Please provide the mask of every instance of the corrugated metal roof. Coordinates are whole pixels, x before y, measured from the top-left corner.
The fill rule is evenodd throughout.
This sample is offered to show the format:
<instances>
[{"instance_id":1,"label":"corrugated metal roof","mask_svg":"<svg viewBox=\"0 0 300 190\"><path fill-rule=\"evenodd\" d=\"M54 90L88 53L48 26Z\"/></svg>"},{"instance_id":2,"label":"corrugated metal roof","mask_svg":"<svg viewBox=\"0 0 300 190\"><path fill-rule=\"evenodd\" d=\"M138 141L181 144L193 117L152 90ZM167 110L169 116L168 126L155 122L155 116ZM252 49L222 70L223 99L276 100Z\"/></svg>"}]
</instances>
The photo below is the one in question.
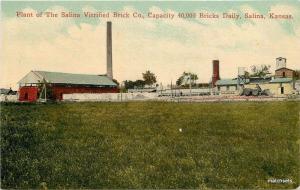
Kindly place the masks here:
<instances>
[{"instance_id":1,"label":"corrugated metal roof","mask_svg":"<svg viewBox=\"0 0 300 190\"><path fill-rule=\"evenodd\" d=\"M216 83L216 85L237 85L237 79L221 79L223 80L218 80Z\"/></svg>"},{"instance_id":2,"label":"corrugated metal roof","mask_svg":"<svg viewBox=\"0 0 300 190\"><path fill-rule=\"evenodd\" d=\"M273 79L269 82L272 83L285 83L292 82L292 78L276 78L274 79Z\"/></svg>"},{"instance_id":3,"label":"corrugated metal roof","mask_svg":"<svg viewBox=\"0 0 300 190\"><path fill-rule=\"evenodd\" d=\"M116 86L116 85L111 79L106 76L98 75L80 74L64 73L58 72L38 71L32 71L29 73L23 78L19 81L20 84L31 83L40 83L44 78L48 83L61 84L69 84L88 85L109 86Z\"/></svg>"},{"instance_id":4,"label":"corrugated metal roof","mask_svg":"<svg viewBox=\"0 0 300 190\"><path fill-rule=\"evenodd\" d=\"M253 83L267 83L271 81L271 77L252 77L248 80L251 80L248 82Z\"/></svg>"}]
</instances>

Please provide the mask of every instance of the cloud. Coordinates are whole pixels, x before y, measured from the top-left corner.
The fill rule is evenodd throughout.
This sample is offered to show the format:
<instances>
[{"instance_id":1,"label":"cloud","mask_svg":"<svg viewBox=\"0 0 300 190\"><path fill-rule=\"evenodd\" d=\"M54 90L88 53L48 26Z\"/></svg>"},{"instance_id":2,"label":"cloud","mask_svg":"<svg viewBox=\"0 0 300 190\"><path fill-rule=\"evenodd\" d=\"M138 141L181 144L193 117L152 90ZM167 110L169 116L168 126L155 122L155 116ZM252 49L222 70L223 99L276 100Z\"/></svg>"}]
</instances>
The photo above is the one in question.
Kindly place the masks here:
<instances>
[{"instance_id":1,"label":"cloud","mask_svg":"<svg viewBox=\"0 0 300 190\"><path fill-rule=\"evenodd\" d=\"M236 77L238 66L250 67L255 64L270 64L274 70L276 56L287 57L287 66L293 69L297 68L300 58L298 54L300 35L299 25L293 25L295 34L288 34L280 21L269 20L252 22L245 22L238 24L234 21L230 20L199 21L177 18L170 20L119 18L110 19L113 24L113 62L114 76L118 81L129 80L134 80L142 77L141 73L148 69L157 74L159 82L166 84L176 80L183 71L196 72L201 82L208 82L211 77L212 68L211 63L213 59L220 59L221 77L226 78ZM106 18L99 18L99 22L91 24L85 22L75 23L74 19L30 19L6 18L3 22L3 50L2 57L3 63L1 71L1 86L16 86L16 82L31 70L43 70L80 73L105 74L106 66ZM157 7L151 7L149 11L160 13L170 13L179 14L175 11L170 9L164 11ZM140 11L132 7L124 7L122 11L132 13ZM62 7L50 7L49 10L56 11L69 11ZM243 6L239 11L257 11L249 6ZM81 10L96 12L95 8L86 6ZM275 5L272 10L278 9L279 5ZM297 10L294 14L298 14Z\"/></svg>"},{"instance_id":2,"label":"cloud","mask_svg":"<svg viewBox=\"0 0 300 190\"><path fill-rule=\"evenodd\" d=\"M293 6L281 4L277 4L272 6L271 5L270 12L273 12L279 14L288 14L299 15L299 9Z\"/></svg>"}]
</instances>

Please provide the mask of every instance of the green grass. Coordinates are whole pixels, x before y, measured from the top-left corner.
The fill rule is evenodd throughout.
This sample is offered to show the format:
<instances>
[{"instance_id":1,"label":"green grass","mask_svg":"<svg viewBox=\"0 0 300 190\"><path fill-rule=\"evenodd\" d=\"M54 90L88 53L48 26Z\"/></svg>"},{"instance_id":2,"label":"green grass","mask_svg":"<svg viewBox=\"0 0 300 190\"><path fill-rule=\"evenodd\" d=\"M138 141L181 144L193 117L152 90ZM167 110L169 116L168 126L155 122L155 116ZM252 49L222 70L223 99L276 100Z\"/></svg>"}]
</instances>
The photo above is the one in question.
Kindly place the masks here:
<instances>
[{"instance_id":1,"label":"green grass","mask_svg":"<svg viewBox=\"0 0 300 190\"><path fill-rule=\"evenodd\" d=\"M49 104L1 104L1 188L39 188L42 182L49 188L202 188L296 188L299 184L299 158L300 126L299 119L300 102L276 102L256 103L252 102L230 103L174 103L152 102L130 102L128 103L71 103ZM290 179L294 183L280 184L271 184L266 180L273 179ZM181 127L183 132L178 132Z\"/></svg>"}]
</instances>

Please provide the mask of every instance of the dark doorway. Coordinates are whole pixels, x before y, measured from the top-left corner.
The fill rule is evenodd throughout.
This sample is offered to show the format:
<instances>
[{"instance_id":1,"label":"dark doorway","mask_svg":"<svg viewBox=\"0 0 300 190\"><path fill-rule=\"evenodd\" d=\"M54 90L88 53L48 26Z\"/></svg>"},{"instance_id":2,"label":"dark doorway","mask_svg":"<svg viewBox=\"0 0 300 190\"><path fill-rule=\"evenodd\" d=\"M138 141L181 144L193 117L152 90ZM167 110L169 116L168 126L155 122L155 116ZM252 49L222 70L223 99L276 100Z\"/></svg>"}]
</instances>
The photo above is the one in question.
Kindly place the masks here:
<instances>
[{"instance_id":1,"label":"dark doorway","mask_svg":"<svg viewBox=\"0 0 300 190\"><path fill-rule=\"evenodd\" d=\"M281 94L284 94L284 87L281 87Z\"/></svg>"},{"instance_id":2,"label":"dark doorway","mask_svg":"<svg viewBox=\"0 0 300 190\"><path fill-rule=\"evenodd\" d=\"M285 77L285 72L284 73L283 71L282 76Z\"/></svg>"},{"instance_id":3,"label":"dark doorway","mask_svg":"<svg viewBox=\"0 0 300 190\"><path fill-rule=\"evenodd\" d=\"M26 92L24 96L24 99L27 100L28 100L28 93Z\"/></svg>"}]
</instances>

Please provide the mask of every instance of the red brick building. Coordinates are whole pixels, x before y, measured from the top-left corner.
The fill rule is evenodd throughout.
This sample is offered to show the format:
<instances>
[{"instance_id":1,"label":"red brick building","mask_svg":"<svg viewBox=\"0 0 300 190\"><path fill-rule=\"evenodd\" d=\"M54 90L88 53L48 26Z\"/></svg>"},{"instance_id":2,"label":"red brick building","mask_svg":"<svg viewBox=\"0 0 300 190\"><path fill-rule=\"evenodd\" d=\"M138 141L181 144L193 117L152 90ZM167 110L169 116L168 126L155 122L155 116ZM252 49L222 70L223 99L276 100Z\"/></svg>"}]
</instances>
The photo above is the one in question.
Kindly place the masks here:
<instances>
[{"instance_id":1,"label":"red brick building","mask_svg":"<svg viewBox=\"0 0 300 190\"><path fill-rule=\"evenodd\" d=\"M289 69L285 67L281 68L280 68L276 70L275 71L275 78L294 78L294 70Z\"/></svg>"},{"instance_id":2,"label":"red brick building","mask_svg":"<svg viewBox=\"0 0 300 190\"><path fill-rule=\"evenodd\" d=\"M40 97L44 98L43 93L46 91L43 91L44 87L48 88L48 93L50 90L50 97L55 100L62 100L63 94L80 93L118 93L119 90L116 84L109 78L105 75L96 75L80 74L62 73L58 72L36 71L31 71L24 77L19 81L19 101L25 101L32 102L37 101Z\"/></svg>"}]
</instances>

